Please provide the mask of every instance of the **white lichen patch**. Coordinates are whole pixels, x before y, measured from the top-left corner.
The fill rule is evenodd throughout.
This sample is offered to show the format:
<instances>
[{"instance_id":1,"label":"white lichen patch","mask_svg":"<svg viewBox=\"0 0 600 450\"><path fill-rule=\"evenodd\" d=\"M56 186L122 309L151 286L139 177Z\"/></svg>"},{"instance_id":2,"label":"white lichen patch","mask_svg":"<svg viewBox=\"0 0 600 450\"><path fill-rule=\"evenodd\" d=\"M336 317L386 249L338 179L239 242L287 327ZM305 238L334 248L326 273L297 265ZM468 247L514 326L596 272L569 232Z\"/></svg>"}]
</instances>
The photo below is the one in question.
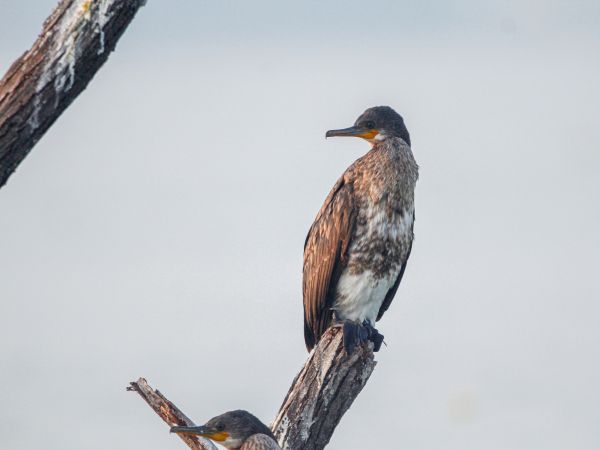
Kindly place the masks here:
<instances>
[{"instance_id":1,"label":"white lichen patch","mask_svg":"<svg viewBox=\"0 0 600 450\"><path fill-rule=\"evenodd\" d=\"M92 2L88 0L80 0L72 3L70 7L64 12L52 35L45 34L47 38L52 40L46 61L36 85L33 110L28 122L29 126L33 129L39 127L39 115L41 107L40 92L54 79L55 101L55 107L57 106L62 93L70 90L74 83L76 62L81 53L82 30L84 25L91 19L90 10Z\"/></svg>"},{"instance_id":2,"label":"white lichen patch","mask_svg":"<svg viewBox=\"0 0 600 450\"><path fill-rule=\"evenodd\" d=\"M99 34L100 46L97 53L100 55L105 51L105 40L104 27L112 17L112 13L109 12L115 0L99 0L95 20L96 26L96 30Z\"/></svg>"},{"instance_id":3,"label":"white lichen patch","mask_svg":"<svg viewBox=\"0 0 600 450\"><path fill-rule=\"evenodd\" d=\"M53 86L55 93L55 107L57 107L61 97L72 88L75 82L77 62L83 52L82 46L89 26L99 34L100 46L98 50L98 54L105 52L105 43L104 28L112 16L111 10L113 5L118 0L77 0L72 3L64 13L51 34L46 33L45 37L52 40L46 61L43 67L35 89L35 97L33 101L33 110L28 122L29 126L34 129L39 127L39 115L42 105L39 95L46 86L53 81Z\"/></svg>"},{"instance_id":4,"label":"white lichen patch","mask_svg":"<svg viewBox=\"0 0 600 450\"><path fill-rule=\"evenodd\" d=\"M304 443L309 439L310 433L311 428L315 422L315 402L306 402L304 408L300 416L300 420L297 426L300 438Z\"/></svg>"},{"instance_id":5,"label":"white lichen patch","mask_svg":"<svg viewBox=\"0 0 600 450\"><path fill-rule=\"evenodd\" d=\"M39 121L39 114L41 107L41 95L38 94L44 86L50 82L50 76L49 72L44 71L41 75L36 86L36 91L34 95L33 104L33 111L31 115L28 120L28 125L33 129L38 128L40 124Z\"/></svg>"},{"instance_id":6,"label":"white lichen patch","mask_svg":"<svg viewBox=\"0 0 600 450\"><path fill-rule=\"evenodd\" d=\"M91 10L94 2L90 0L81 0L73 3L65 14L60 24L59 30L54 38L55 46L57 53L61 55L56 63L54 67L55 80L54 85L58 101L60 93L69 91L73 86L75 79L75 70L76 62L82 51L81 44L83 40L83 29L88 24L92 17Z\"/></svg>"},{"instance_id":7,"label":"white lichen patch","mask_svg":"<svg viewBox=\"0 0 600 450\"><path fill-rule=\"evenodd\" d=\"M274 430L275 434L278 434L285 437L287 435L290 422L289 418L286 414L279 423L276 430Z\"/></svg>"}]
</instances>

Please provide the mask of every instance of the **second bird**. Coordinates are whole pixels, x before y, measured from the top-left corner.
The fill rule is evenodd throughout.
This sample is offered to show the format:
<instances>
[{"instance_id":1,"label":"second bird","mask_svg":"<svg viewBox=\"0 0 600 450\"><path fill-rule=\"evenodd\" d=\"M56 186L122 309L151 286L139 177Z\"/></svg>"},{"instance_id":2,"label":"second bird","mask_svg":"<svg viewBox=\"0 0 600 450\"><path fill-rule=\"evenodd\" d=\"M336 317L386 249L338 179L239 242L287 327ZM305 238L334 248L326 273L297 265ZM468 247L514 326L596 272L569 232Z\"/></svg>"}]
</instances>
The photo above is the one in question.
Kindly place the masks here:
<instances>
[{"instance_id":1,"label":"second bird","mask_svg":"<svg viewBox=\"0 0 600 450\"><path fill-rule=\"evenodd\" d=\"M363 138L372 145L372 149L352 164L337 181L325 201L309 231L305 242L303 274L304 332L307 349L311 350L329 326L336 325L343 326L344 347L347 353L352 353L356 346L371 340L377 352L384 338L374 327L375 322L381 318L393 299L403 276L412 247L414 216L414 191L418 175L418 168L412 153L409 134L402 117L389 107L380 106L366 110L350 128L328 131L326 137L351 136Z\"/></svg>"},{"instance_id":2,"label":"second bird","mask_svg":"<svg viewBox=\"0 0 600 450\"><path fill-rule=\"evenodd\" d=\"M247 411L241 410L237 410L224 413L209 420L205 425L197 426L176 426L171 428L171 432L205 437L218 443L229 450L281 450L281 448L277 443L273 434L270 429L257 418Z\"/></svg>"}]
</instances>

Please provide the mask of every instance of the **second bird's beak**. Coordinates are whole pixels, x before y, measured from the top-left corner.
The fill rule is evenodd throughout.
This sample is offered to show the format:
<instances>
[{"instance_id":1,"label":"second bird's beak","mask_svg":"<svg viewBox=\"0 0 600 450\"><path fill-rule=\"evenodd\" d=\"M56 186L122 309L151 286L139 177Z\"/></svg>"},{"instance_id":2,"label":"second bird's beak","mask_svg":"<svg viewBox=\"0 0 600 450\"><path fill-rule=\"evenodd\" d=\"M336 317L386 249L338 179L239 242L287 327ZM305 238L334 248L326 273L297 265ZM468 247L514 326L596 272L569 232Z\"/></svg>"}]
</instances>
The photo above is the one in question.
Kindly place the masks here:
<instances>
[{"instance_id":1,"label":"second bird's beak","mask_svg":"<svg viewBox=\"0 0 600 450\"><path fill-rule=\"evenodd\" d=\"M378 133L379 135L379 130L375 129L367 128L357 126L353 126L345 129L330 130L326 132L326 138L331 137L341 136L360 137L369 140L374 138Z\"/></svg>"},{"instance_id":2,"label":"second bird's beak","mask_svg":"<svg viewBox=\"0 0 600 450\"><path fill-rule=\"evenodd\" d=\"M209 427L203 426L175 426L170 429L170 432L175 433L180 433L184 434L200 436L204 437L220 442L224 441L228 438L229 434L223 431L218 431Z\"/></svg>"}]
</instances>

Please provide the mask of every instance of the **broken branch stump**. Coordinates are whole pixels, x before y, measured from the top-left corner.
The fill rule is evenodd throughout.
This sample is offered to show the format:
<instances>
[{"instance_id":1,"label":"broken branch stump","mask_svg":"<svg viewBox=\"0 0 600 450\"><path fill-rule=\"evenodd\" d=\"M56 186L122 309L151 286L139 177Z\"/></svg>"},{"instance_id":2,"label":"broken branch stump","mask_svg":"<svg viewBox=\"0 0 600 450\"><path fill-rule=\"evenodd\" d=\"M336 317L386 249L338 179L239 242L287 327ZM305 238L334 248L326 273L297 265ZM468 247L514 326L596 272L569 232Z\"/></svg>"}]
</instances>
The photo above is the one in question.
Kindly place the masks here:
<instances>
[{"instance_id":1,"label":"broken branch stump","mask_svg":"<svg viewBox=\"0 0 600 450\"><path fill-rule=\"evenodd\" d=\"M139 378L136 382L131 382L127 390L137 392L147 403L163 420L169 427L176 426L195 426L194 422L192 421L171 402L157 390L153 389L144 378ZM210 440L195 436L181 433L177 433L177 436L183 440L190 449L195 450L217 450L217 448Z\"/></svg>"}]
</instances>

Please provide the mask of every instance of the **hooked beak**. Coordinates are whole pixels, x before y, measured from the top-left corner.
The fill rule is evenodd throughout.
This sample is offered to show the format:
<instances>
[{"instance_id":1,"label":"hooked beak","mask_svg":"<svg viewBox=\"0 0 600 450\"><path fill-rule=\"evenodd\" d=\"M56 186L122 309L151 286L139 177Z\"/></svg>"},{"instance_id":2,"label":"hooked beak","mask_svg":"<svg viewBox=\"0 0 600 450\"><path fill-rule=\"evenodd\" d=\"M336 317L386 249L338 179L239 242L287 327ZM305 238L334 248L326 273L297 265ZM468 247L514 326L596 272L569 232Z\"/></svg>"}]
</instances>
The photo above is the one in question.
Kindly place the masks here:
<instances>
[{"instance_id":1,"label":"hooked beak","mask_svg":"<svg viewBox=\"0 0 600 450\"><path fill-rule=\"evenodd\" d=\"M225 441L228 437L229 433L223 431L219 431L203 425L201 426L175 426L170 429L170 433L179 433L183 434L200 436L208 438L216 441L221 442Z\"/></svg>"},{"instance_id":2,"label":"hooked beak","mask_svg":"<svg viewBox=\"0 0 600 450\"><path fill-rule=\"evenodd\" d=\"M364 139L370 140L380 133L378 129L373 129L356 126L353 126L345 129L330 130L326 132L326 138L330 137L343 136L360 137Z\"/></svg>"}]
</instances>

